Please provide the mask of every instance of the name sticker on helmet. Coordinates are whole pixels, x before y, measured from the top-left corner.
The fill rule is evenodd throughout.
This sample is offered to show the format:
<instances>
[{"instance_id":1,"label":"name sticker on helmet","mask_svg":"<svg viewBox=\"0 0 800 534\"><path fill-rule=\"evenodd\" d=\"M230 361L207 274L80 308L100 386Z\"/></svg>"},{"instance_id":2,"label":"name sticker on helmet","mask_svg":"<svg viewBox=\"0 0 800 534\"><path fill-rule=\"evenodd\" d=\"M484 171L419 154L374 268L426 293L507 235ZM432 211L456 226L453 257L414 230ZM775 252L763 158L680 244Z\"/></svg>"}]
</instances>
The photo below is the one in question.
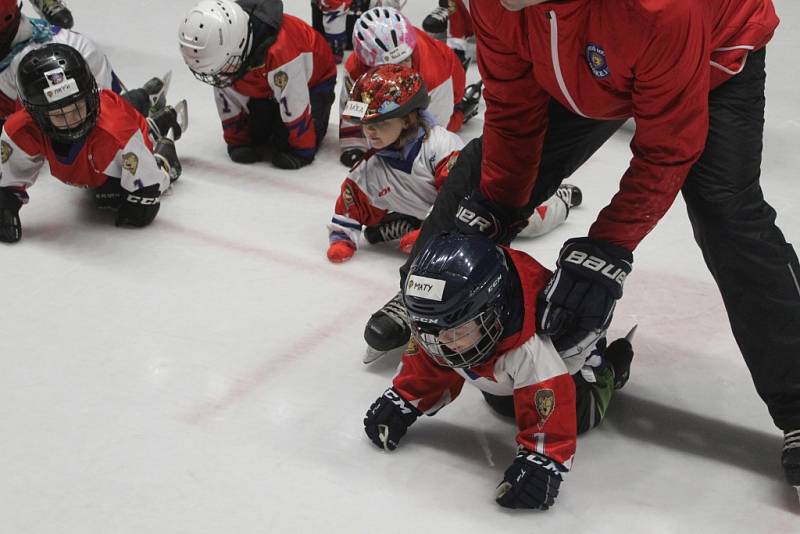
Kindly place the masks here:
<instances>
[{"instance_id":1,"label":"name sticker on helmet","mask_svg":"<svg viewBox=\"0 0 800 534\"><path fill-rule=\"evenodd\" d=\"M361 119L366 115L368 108L368 104L361 102L349 100L345 106L344 110L342 115L354 117Z\"/></svg>"},{"instance_id":2,"label":"name sticker on helmet","mask_svg":"<svg viewBox=\"0 0 800 534\"><path fill-rule=\"evenodd\" d=\"M43 92L49 104L67 97L78 93L79 89L75 80L71 78L66 78L63 68L57 68L44 73L45 80L47 81L48 87Z\"/></svg>"},{"instance_id":3,"label":"name sticker on helmet","mask_svg":"<svg viewBox=\"0 0 800 534\"><path fill-rule=\"evenodd\" d=\"M416 275L410 275L407 280L405 291L406 296L411 296L431 300L442 301L443 294L446 283L445 281Z\"/></svg>"},{"instance_id":4,"label":"name sticker on helmet","mask_svg":"<svg viewBox=\"0 0 800 534\"><path fill-rule=\"evenodd\" d=\"M396 47L383 54L383 63L395 64L400 63L408 58L412 55L413 51L407 44L401 43Z\"/></svg>"}]
</instances>

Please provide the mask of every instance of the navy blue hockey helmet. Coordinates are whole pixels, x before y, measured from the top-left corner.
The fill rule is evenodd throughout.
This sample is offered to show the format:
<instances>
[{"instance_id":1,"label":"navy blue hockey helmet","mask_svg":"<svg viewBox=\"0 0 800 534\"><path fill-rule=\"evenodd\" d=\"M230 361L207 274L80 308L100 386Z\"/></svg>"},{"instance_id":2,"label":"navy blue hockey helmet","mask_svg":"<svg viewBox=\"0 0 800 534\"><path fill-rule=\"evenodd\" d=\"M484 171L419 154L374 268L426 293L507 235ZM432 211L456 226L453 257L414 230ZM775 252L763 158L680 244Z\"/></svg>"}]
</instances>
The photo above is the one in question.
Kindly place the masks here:
<instances>
[{"instance_id":1,"label":"navy blue hockey helmet","mask_svg":"<svg viewBox=\"0 0 800 534\"><path fill-rule=\"evenodd\" d=\"M414 260L403 288L403 297L414 338L439 365L455 368L464 368L478 365L491 357L502 334L509 271L505 254L497 245L482 235L442 234L431 239Z\"/></svg>"}]
</instances>

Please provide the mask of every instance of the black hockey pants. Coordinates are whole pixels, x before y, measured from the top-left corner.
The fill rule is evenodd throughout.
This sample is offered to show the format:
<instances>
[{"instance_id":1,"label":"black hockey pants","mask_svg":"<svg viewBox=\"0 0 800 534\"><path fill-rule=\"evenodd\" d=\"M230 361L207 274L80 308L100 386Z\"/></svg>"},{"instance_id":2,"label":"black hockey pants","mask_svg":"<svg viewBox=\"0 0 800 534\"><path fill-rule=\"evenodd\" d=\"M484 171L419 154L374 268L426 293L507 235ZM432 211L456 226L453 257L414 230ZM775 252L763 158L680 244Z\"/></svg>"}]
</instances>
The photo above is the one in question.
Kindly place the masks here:
<instances>
[{"instance_id":1,"label":"black hockey pants","mask_svg":"<svg viewBox=\"0 0 800 534\"><path fill-rule=\"evenodd\" d=\"M783 430L800 428L800 268L796 254L775 224L775 212L765 201L759 184L764 116L765 49L749 55L744 71L709 93L710 128L704 152L690 171L682 191L697 242L722 294L734 336L752 375L757 391L767 405L776 425ZM538 179L527 207L529 211L554 193L561 181L572 173L614 133L622 122L595 121L576 116L553 101L550 108L549 121ZM480 173L481 140L473 140L465 147L436 200L432 212L423 224L420 237L401 272L403 280L415 255L428 238L443 231L454 230L454 215L460 200L478 186Z\"/></svg>"}]
</instances>

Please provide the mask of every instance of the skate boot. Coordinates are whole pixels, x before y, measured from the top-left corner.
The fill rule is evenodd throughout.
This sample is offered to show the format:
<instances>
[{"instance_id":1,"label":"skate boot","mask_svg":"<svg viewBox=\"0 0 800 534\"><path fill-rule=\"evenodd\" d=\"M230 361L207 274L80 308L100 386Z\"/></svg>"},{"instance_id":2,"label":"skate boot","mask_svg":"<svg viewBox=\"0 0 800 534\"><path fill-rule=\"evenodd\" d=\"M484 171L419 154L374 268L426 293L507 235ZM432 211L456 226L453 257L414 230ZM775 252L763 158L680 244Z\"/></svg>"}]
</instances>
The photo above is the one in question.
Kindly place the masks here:
<instances>
[{"instance_id":1,"label":"skate boot","mask_svg":"<svg viewBox=\"0 0 800 534\"><path fill-rule=\"evenodd\" d=\"M469 85L465 89L464 96L459 104L459 108L462 112L464 116L463 122L465 124L478 113L478 107L482 92L482 81Z\"/></svg>"},{"instance_id":2,"label":"skate boot","mask_svg":"<svg viewBox=\"0 0 800 534\"><path fill-rule=\"evenodd\" d=\"M782 453L782 464L786 478L790 485L794 486L798 493L798 498L800 498L800 429L785 431L784 436L784 445Z\"/></svg>"},{"instance_id":3,"label":"skate boot","mask_svg":"<svg viewBox=\"0 0 800 534\"><path fill-rule=\"evenodd\" d=\"M166 96L171 80L171 71L170 71L160 78L156 77L152 78L143 85L142 89L147 93L150 104L150 115L166 107Z\"/></svg>"},{"instance_id":4,"label":"skate boot","mask_svg":"<svg viewBox=\"0 0 800 534\"><path fill-rule=\"evenodd\" d=\"M186 100L182 100L174 106L167 106L150 115L147 119L147 122L151 136L157 141L166 135L169 130L173 131L175 141L179 139L188 126L188 109Z\"/></svg>"},{"instance_id":5,"label":"skate boot","mask_svg":"<svg viewBox=\"0 0 800 534\"><path fill-rule=\"evenodd\" d=\"M364 235L369 243L374 244L381 242L387 242L400 239L410 232L415 230L420 227L421 221L414 217L398 213L388 213L380 222L377 226L365 228Z\"/></svg>"},{"instance_id":6,"label":"skate boot","mask_svg":"<svg viewBox=\"0 0 800 534\"><path fill-rule=\"evenodd\" d=\"M622 389L630 377L630 370L633 354L632 341L638 325L635 325L624 338L617 339L608 346L603 353L603 358L611 364L614 376L614 390Z\"/></svg>"},{"instance_id":7,"label":"skate boot","mask_svg":"<svg viewBox=\"0 0 800 534\"><path fill-rule=\"evenodd\" d=\"M562 183L558 188L555 195L563 201L570 209L581 205L582 201L582 192L577 186L570 184Z\"/></svg>"},{"instance_id":8,"label":"skate boot","mask_svg":"<svg viewBox=\"0 0 800 534\"><path fill-rule=\"evenodd\" d=\"M61 0L30 0L31 5L34 7L35 11L41 15L49 24L63 28L68 29L72 28L74 21L71 12Z\"/></svg>"},{"instance_id":9,"label":"skate boot","mask_svg":"<svg viewBox=\"0 0 800 534\"><path fill-rule=\"evenodd\" d=\"M449 11L448 7L439 5L431 13L427 15L423 21L422 26L425 31L433 37L440 40L446 40L448 25L448 19Z\"/></svg>"},{"instance_id":10,"label":"skate boot","mask_svg":"<svg viewBox=\"0 0 800 534\"><path fill-rule=\"evenodd\" d=\"M370 363L384 356L390 352L401 352L408 344L411 334L405 309L400 291L380 309L371 316L365 329L364 336L368 346L363 362Z\"/></svg>"}]
</instances>

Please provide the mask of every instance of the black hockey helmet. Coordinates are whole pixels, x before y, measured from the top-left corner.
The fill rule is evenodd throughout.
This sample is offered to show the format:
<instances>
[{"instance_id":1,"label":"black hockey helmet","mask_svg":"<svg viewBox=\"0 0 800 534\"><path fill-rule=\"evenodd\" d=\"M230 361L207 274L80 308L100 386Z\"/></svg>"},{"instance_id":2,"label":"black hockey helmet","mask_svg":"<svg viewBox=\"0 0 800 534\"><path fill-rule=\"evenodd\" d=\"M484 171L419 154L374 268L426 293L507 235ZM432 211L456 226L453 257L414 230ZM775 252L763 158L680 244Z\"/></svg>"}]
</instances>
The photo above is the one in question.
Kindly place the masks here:
<instances>
[{"instance_id":1,"label":"black hockey helmet","mask_svg":"<svg viewBox=\"0 0 800 534\"><path fill-rule=\"evenodd\" d=\"M99 92L95 78L84 58L75 48L59 43L51 43L26 54L20 62L17 73L17 86L22 104L43 132L52 139L65 142L74 142L87 134L95 125L100 111ZM65 114L64 108L75 109L75 105L84 117L80 122L70 121L69 109Z\"/></svg>"},{"instance_id":2,"label":"black hockey helmet","mask_svg":"<svg viewBox=\"0 0 800 534\"><path fill-rule=\"evenodd\" d=\"M482 363L491 357L502 335L507 306L507 288L509 284L509 270L505 254L501 248L482 235L441 234L429 240L413 262L403 288L403 297L414 338L438 365L456 368L471 367Z\"/></svg>"}]
</instances>

